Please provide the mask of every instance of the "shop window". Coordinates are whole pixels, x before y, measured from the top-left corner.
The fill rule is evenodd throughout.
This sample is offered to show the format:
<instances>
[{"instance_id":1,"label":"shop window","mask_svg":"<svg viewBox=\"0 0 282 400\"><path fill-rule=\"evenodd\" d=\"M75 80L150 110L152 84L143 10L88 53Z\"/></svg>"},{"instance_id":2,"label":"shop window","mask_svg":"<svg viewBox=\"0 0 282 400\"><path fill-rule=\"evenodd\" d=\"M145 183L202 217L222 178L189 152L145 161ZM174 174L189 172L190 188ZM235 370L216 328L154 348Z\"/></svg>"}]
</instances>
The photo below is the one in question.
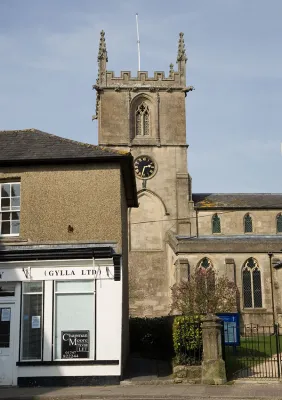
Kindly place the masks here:
<instances>
[{"instance_id":1,"label":"shop window","mask_svg":"<svg viewBox=\"0 0 282 400\"><path fill-rule=\"evenodd\" d=\"M262 308L262 296L261 277L261 273L257 262L254 258L250 258L245 262L242 273L243 293L243 300L244 308Z\"/></svg>"},{"instance_id":2,"label":"shop window","mask_svg":"<svg viewBox=\"0 0 282 400\"><path fill-rule=\"evenodd\" d=\"M43 331L42 327L43 317L43 285L42 281L35 281L31 282L23 282L22 287L22 324L21 347L21 360L41 360L42 356L42 341Z\"/></svg>"},{"instance_id":3,"label":"shop window","mask_svg":"<svg viewBox=\"0 0 282 400\"><path fill-rule=\"evenodd\" d=\"M0 217L0 236L12 236L19 235L20 221L20 183L0 183L0 200L1 204Z\"/></svg>"},{"instance_id":4,"label":"shop window","mask_svg":"<svg viewBox=\"0 0 282 400\"><path fill-rule=\"evenodd\" d=\"M219 218L218 214L214 214L212 218L212 233L221 233L221 227L220 216Z\"/></svg>"},{"instance_id":5,"label":"shop window","mask_svg":"<svg viewBox=\"0 0 282 400\"><path fill-rule=\"evenodd\" d=\"M78 281L71 280L67 281L59 281L55 282L55 325L54 330L55 336L54 340L55 344L55 359L68 359L77 360L94 358L94 281Z\"/></svg>"}]
</instances>

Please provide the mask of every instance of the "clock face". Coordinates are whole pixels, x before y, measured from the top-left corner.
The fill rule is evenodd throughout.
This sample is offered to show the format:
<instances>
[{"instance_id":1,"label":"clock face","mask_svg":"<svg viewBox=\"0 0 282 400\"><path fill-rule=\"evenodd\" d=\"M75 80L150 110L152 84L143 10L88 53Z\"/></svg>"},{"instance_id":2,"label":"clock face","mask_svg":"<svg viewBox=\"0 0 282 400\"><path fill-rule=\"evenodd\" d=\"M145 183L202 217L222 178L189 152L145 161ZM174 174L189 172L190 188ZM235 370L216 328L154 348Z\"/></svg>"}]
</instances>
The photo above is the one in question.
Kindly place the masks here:
<instances>
[{"instance_id":1,"label":"clock face","mask_svg":"<svg viewBox=\"0 0 282 400\"><path fill-rule=\"evenodd\" d=\"M134 164L136 176L141 179L148 179L152 177L156 172L156 165L152 159L150 157L146 156L140 156L135 159L135 160Z\"/></svg>"}]
</instances>

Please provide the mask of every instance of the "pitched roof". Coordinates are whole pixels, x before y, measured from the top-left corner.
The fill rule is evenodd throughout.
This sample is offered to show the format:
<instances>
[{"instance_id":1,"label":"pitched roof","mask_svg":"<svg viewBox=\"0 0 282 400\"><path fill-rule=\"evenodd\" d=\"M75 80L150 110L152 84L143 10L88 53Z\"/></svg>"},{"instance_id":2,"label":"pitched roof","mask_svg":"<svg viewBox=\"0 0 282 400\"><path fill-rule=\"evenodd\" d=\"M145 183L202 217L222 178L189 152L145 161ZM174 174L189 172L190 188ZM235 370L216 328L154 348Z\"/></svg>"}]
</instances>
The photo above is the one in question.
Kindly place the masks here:
<instances>
[{"instance_id":1,"label":"pitched roof","mask_svg":"<svg viewBox=\"0 0 282 400\"><path fill-rule=\"evenodd\" d=\"M130 152L109 149L104 147L79 142L61 137L34 129L26 129L24 130L0 131L0 166L16 166L29 165L64 164L96 162L118 162L121 167L128 207L138 207L137 193L133 162L133 158Z\"/></svg>"},{"instance_id":2,"label":"pitched roof","mask_svg":"<svg viewBox=\"0 0 282 400\"><path fill-rule=\"evenodd\" d=\"M214 193L196 193L191 196L195 204L195 208L200 209L282 209L282 194L276 193L232 193L228 194Z\"/></svg>"},{"instance_id":3,"label":"pitched roof","mask_svg":"<svg viewBox=\"0 0 282 400\"><path fill-rule=\"evenodd\" d=\"M0 131L0 161L45 160L52 160L93 158L108 157L121 157L130 154L125 152L110 150L105 148L68 139L34 129L27 129L23 130Z\"/></svg>"}]
</instances>

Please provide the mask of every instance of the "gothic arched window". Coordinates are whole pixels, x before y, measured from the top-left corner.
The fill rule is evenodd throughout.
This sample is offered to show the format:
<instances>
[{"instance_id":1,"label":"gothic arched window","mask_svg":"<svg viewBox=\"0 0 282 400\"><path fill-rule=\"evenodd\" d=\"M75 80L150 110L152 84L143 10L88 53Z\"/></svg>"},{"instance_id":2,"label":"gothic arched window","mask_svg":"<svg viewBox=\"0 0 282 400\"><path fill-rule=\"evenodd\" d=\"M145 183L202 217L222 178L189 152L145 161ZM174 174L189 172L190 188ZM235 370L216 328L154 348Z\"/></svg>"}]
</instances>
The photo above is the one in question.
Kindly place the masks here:
<instances>
[{"instance_id":1,"label":"gothic arched window","mask_svg":"<svg viewBox=\"0 0 282 400\"><path fill-rule=\"evenodd\" d=\"M218 215L219 214L214 214L212 218L212 233L221 233L221 226L220 219Z\"/></svg>"},{"instance_id":2,"label":"gothic arched window","mask_svg":"<svg viewBox=\"0 0 282 400\"><path fill-rule=\"evenodd\" d=\"M244 232L247 233L253 232L253 227L252 218L248 212L244 217Z\"/></svg>"},{"instance_id":3,"label":"gothic arched window","mask_svg":"<svg viewBox=\"0 0 282 400\"><path fill-rule=\"evenodd\" d=\"M210 259L206 257L204 257L199 263L198 268L205 270L207 270L213 268L212 264Z\"/></svg>"},{"instance_id":4,"label":"gothic arched window","mask_svg":"<svg viewBox=\"0 0 282 400\"><path fill-rule=\"evenodd\" d=\"M150 133L150 113L148 105L144 102L143 102L136 107L135 118L135 122L136 136L148 136Z\"/></svg>"},{"instance_id":5,"label":"gothic arched window","mask_svg":"<svg viewBox=\"0 0 282 400\"><path fill-rule=\"evenodd\" d=\"M254 258L249 258L245 263L242 270L242 276L243 296L243 300L244 308L262 308L262 296L261 277L261 273L257 262Z\"/></svg>"},{"instance_id":6,"label":"gothic arched window","mask_svg":"<svg viewBox=\"0 0 282 400\"><path fill-rule=\"evenodd\" d=\"M276 221L276 225L277 233L282 233L282 217L281 212L278 216L277 214Z\"/></svg>"},{"instance_id":7,"label":"gothic arched window","mask_svg":"<svg viewBox=\"0 0 282 400\"><path fill-rule=\"evenodd\" d=\"M196 271L196 281L198 289L201 294L202 298L202 299L198 301L206 301L206 309L208 309L208 305L210 296L211 296L215 289L215 272L212 263L210 259L206 257L205 257L199 261L198 267Z\"/></svg>"}]
</instances>

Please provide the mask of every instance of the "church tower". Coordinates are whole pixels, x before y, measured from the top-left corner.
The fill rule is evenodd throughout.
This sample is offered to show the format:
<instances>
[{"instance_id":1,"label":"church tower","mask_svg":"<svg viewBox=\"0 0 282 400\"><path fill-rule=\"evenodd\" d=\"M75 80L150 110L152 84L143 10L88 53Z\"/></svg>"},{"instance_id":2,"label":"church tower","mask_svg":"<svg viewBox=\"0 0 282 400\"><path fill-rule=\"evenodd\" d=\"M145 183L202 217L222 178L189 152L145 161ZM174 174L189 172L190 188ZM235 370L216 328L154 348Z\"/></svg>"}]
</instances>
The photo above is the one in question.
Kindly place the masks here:
<instances>
[{"instance_id":1,"label":"church tower","mask_svg":"<svg viewBox=\"0 0 282 400\"><path fill-rule=\"evenodd\" d=\"M170 299L170 288L174 281L175 272L166 245L166 235L170 230L179 235L191 236L194 232L192 215L194 210L191 195L191 180L187 170L186 118L185 111L185 97L193 88L186 85L186 64L187 60L183 33L179 34L177 58L177 70L170 64L168 77L161 71L154 72L154 77L149 77L147 71L138 71L137 76L132 76L130 71L122 71L117 78L113 72L107 70L108 58L104 31L101 31L98 58L98 75L96 85L92 86L96 91L96 115L92 118L98 120L98 140L100 146L130 151L134 157L139 203L139 208L131 210L129 214L129 257L130 307L131 315L148 316L166 315L169 311Z\"/></svg>"}]
</instances>

